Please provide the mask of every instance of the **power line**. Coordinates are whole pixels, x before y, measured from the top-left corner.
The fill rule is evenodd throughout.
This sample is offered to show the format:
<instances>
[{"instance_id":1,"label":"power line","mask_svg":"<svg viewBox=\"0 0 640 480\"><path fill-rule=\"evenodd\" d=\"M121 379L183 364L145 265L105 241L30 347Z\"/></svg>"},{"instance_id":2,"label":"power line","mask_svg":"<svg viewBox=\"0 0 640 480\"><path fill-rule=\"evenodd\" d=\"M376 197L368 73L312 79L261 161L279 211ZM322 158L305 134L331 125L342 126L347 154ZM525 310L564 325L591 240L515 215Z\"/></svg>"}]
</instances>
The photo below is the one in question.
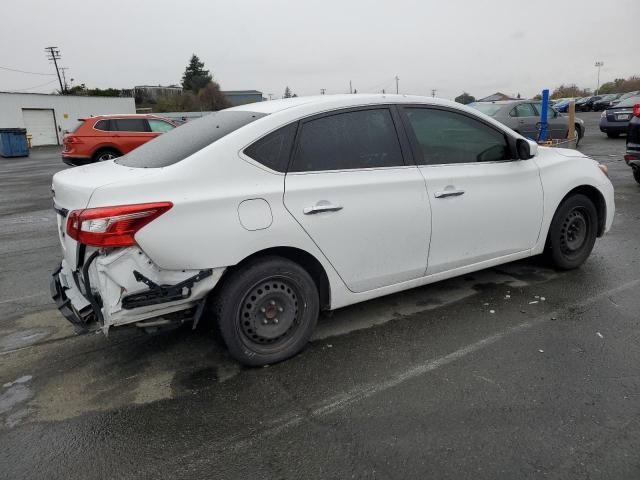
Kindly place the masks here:
<instances>
[{"instance_id":1,"label":"power line","mask_svg":"<svg viewBox=\"0 0 640 480\"><path fill-rule=\"evenodd\" d=\"M50 81L43 84L41 84L27 88L18 90L9 91L9 93L18 93L27 91L42 87L56 82L58 80L54 79Z\"/></svg>"},{"instance_id":2,"label":"power line","mask_svg":"<svg viewBox=\"0 0 640 480\"><path fill-rule=\"evenodd\" d=\"M0 69L15 72L26 74L36 75L51 76L56 75L52 73L33 72L20 70L7 67L4 67L0 66Z\"/></svg>"}]
</instances>

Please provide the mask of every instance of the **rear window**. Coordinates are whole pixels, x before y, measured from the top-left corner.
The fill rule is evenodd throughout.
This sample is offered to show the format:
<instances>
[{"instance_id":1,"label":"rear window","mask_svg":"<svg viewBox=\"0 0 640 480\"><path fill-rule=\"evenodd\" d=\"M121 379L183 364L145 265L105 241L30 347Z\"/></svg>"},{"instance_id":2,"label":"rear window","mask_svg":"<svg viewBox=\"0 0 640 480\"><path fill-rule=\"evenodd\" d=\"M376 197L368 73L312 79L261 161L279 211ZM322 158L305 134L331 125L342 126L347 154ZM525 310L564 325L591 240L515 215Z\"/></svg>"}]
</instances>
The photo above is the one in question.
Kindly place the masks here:
<instances>
[{"instance_id":1,"label":"rear window","mask_svg":"<svg viewBox=\"0 0 640 480\"><path fill-rule=\"evenodd\" d=\"M182 126L164 134L134 150L126 155L117 159L115 162L124 166L143 168L158 168L168 166L177 163L232 132L266 115L261 113L242 111L222 111L212 113L196 120L191 121Z\"/></svg>"}]
</instances>

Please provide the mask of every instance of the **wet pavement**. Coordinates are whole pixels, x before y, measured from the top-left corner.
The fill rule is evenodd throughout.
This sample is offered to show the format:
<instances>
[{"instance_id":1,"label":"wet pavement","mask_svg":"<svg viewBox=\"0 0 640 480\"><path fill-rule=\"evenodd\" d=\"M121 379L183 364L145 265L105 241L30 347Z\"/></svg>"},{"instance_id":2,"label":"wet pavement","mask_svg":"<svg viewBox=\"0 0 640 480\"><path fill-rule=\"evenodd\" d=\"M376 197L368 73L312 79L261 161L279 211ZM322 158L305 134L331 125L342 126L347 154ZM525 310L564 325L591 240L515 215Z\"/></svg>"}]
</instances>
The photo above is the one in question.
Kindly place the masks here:
<instances>
[{"instance_id":1,"label":"wet pavement","mask_svg":"<svg viewBox=\"0 0 640 480\"><path fill-rule=\"evenodd\" d=\"M50 176L63 167L55 149L39 149L28 159L0 159L0 479L177 478L475 478L640 479L640 299L636 293L640 287L640 190L623 161L624 139L608 139L597 130L598 114L584 114L588 133L579 149L608 164L616 191L617 212L612 232L598 241L590 260L579 270L558 273L536 259L517 262L343 309L322 319L314 339L301 355L269 368L247 369L230 360L208 326L148 336L131 330L76 336L52 305L48 292L49 275L60 256L50 204Z\"/></svg>"}]
</instances>

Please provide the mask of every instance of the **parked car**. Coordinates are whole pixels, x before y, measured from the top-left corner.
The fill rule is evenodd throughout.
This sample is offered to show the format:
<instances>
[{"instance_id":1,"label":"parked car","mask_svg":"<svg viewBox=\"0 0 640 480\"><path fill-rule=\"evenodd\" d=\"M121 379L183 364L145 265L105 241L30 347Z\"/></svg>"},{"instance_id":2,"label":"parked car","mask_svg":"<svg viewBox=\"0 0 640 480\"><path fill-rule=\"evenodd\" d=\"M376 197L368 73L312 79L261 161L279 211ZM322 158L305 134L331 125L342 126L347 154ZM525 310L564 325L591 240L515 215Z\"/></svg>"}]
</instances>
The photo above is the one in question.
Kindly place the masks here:
<instances>
[{"instance_id":1,"label":"parked car","mask_svg":"<svg viewBox=\"0 0 640 480\"><path fill-rule=\"evenodd\" d=\"M597 238L610 229L614 216L614 192L605 167L576 150L539 147L491 117L458 103L426 97L395 95L324 95L250 104L227 109L190 122L117 159L58 172L53 178L53 193L63 259L52 278L52 295L63 315L79 327L96 320L104 331L124 324L147 328L211 317L234 359L250 366L269 364L291 357L307 345L321 310L330 310L545 252L559 269L574 269L587 259Z\"/></svg>"},{"instance_id":2,"label":"parked car","mask_svg":"<svg viewBox=\"0 0 640 480\"><path fill-rule=\"evenodd\" d=\"M571 101L575 101L579 99L577 98L567 98L565 99L561 99L563 100L558 102L554 105L554 109L560 113L566 113L568 110L569 105Z\"/></svg>"},{"instance_id":3,"label":"parked car","mask_svg":"<svg viewBox=\"0 0 640 480\"><path fill-rule=\"evenodd\" d=\"M610 94L603 95L601 99L594 102L593 105L593 111L602 111L610 107L612 102L618 99L622 95L618 93Z\"/></svg>"},{"instance_id":4,"label":"parked car","mask_svg":"<svg viewBox=\"0 0 640 480\"><path fill-rule=\"evenodd\" d=\"M592 111L594 102L599 100L603 97L596 95L594 96L586 97L582 99L576 103L576 110L584 112Z\"/></svg>"},{"instance_id":5,"label":"parked car","mask_svg":"<svg viewBox=\"0 0 640 480\"><path fill-rule=\"evenodd\" d=\"M625 162L632 168L634 179L640 184L640 103L636 103L633 108L633 116L629 123L627 132Z\"/></svg>"},{"instance_id":6,"label":"parked car","mask_svg":"<svg viewBox=\"0 0 640 480\"><path fill-rule=\"evenodd\" d=\"M62 158L64 163L74 166L114 159L125 154L163 133L173 130L177 125L168 119L147 114L129 115L101 115L79 120L78 126L71 132L64 135Z\"/></svg>"},{"instance_id":7,"label":"parked car","mask_svg":"<svg viewBox=\"0 0 640 480\"><path fill-rule=\"evenodd\" d=\"M610 138L615 138L622 134L627 133L627 129L629 122L633 116L633 111L634 105L640 102L640 96L630 97L622 101L615 106L608 109L602 112L600 120L600 130Z\"/></svg>"},{"instance_id":8,"label":"parked car","mask_svg":"<svg viewBox=\"0 0 640 480\"><path fill-rule=\"evenodd\" d=\"M541 103L529 100L518 100L514 101L478 102L469 105L488 115L526 137L534 140L538 139L540 127L540 119ZM548 107L547 122L547 139L566 139L568 134L568 117L560 114L552 107ZM584 136L585 128L584 121L576 117L575 126L579 140Z\"/></svg>"},{"instance_id":9,"label":"parked car","mask_svg":"<svg viewBox=\"0 0 640 480\"><path fill-rule=\"evenodd\" d=\"M629 92L628 92L621 95L615 100L612 101L611 104L612 107L616 106L621 102L628 99L629 98L637 96L640 96L640 90Z\"/></svg>"}]
</instances>

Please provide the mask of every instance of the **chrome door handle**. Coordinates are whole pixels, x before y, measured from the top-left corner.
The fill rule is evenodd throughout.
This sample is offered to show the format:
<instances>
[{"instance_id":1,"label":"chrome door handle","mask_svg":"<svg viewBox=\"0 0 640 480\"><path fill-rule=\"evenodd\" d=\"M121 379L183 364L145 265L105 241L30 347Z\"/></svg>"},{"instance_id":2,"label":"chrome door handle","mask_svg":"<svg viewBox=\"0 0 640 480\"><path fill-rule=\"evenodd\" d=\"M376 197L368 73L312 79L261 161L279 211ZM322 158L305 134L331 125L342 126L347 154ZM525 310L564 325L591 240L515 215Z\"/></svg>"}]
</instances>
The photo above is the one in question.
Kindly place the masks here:
<instances>
[{"instance_id":1,"label":"chrome door handle","mask_svg":"<svg viewBox=\"0 0 640 480\"><path fill-rule=\"evenodd\" d=\"M439 191L434 194L435 198L444 198L449 197L460 196L464 194L464 190L445 190L443 191Z\"/></svg>"},{"instance_id":2,"label":"chrome door handle","mask_svg":"<svg viewBox=\"0 0 640 480\"><path fill-rule=\"evenodd\" d=\"M326 201L319 201L316 205L309 207L305 207L302 212L306 215L315 214L325 212L332 212L341 210L343 207L339 205L335 205L330 203Z\"/></svg>"}]
</instances>

